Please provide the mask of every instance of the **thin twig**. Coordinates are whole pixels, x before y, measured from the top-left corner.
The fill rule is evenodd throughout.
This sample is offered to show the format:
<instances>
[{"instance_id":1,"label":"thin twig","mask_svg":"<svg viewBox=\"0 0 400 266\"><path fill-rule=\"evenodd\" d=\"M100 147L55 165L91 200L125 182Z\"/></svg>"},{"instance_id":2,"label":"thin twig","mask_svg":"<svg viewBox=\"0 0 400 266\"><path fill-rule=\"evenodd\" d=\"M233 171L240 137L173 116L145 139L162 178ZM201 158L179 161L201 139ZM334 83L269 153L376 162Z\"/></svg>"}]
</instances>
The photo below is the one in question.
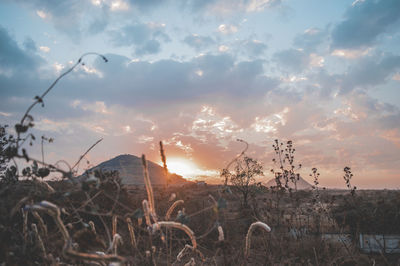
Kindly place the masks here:
<instances>
[{"instance_id":1,"label":"thin twig","mask_svg":"<svg viewBox=\"0 0 400 266\"><path fill-rule=\"evenodd\" d=\"M85 156L85 155L89 153L91 149L92 149L99 143L104 139L102 138L100 139L91 146L84 154L80 156L79 160L73 165L72 170L76 167Z\"/></svg>"}]
</instances>

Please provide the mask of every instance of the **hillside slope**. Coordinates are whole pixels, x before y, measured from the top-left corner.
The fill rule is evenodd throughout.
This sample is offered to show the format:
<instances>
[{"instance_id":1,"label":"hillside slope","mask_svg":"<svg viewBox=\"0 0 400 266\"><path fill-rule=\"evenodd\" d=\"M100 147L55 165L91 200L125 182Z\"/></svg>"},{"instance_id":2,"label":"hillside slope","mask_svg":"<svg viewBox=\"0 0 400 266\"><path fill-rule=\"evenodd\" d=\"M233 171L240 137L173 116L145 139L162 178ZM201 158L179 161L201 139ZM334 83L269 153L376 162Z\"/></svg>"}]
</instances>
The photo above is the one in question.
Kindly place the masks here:
<instances>
[{"instance_id":1,"label":"hillside slope","mask_svg":"<svg viewBox=\"0 0 400 266\"><path fill-rule=\"evenodd\" d=\"M312 185L310 184L305 180L301 177L297 181L297 189L299 190L312 189ZM269 180L266 184L267 187L276 186L276 181L274 177L273 179ZM295 189L295 186L293 182L288 182L289 189L290 188ZM284 183L282 180L282 184L284 185Z\"/></svg>"},{"instance_id":2,"label":"hillside slope","mask_svg":"<svg viewBox=\"0 0 400 266\"><path fill-rule=\"evenodd\" d=\"M132 185L144 185L143 170L142 162L141 158L133 155L126 154L124 155L120 155L114 158L107 161L103 162L96 166L88 170L89 171L97 170L110 171L118 171L121 178L123 184ZM147 161L150 179L152 184L157 185L162 185L166 184L166 179L163 168L159 165L148 160ZM188 182L182 176L174 174L169 175L170 180L170 184L182 184Z\"/></svg>"}]
</instances>

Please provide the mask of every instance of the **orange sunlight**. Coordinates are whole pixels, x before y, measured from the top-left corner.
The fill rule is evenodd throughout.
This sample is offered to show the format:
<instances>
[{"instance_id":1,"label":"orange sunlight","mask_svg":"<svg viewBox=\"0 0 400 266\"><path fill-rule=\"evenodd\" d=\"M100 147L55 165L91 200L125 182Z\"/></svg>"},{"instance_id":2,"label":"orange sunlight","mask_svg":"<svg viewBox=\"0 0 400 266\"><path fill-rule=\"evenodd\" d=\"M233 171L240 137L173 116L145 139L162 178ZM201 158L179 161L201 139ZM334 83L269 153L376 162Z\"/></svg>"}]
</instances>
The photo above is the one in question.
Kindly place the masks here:
<instances>
[{"instance_id":1,"label":"orange sunlight","mask_svg":"<svg viewBox=\"0 0 400 266\"><path fill-rule=\"evenodd\" d=\"M180 158L167 158L167 165L169 172L174 173L181 175L185 178L191 178L195 176L196 176L199 171L199 169L197 165L191 161L186 159Z\"/></svg>"}]
</instances>

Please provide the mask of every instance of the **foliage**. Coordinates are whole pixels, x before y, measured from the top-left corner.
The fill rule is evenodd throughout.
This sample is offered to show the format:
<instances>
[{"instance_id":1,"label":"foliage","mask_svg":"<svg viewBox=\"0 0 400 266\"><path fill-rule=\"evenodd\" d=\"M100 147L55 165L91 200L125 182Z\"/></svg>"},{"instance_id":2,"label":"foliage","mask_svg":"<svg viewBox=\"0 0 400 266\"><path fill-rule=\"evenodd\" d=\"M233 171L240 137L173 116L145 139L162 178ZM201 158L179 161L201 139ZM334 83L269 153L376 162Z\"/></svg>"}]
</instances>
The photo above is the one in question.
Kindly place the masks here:
<instances>
[{"instance_id":1,"label":"foliage","mask_svg":"<svg viewBox=\"0 0 400 266\"><path fill-rule=\"evenodd\" d=\"M388 193L387 197L380 197L356 196L355 200L352 196L346 196L343 201L332 209L333 216L338 224L342 227L347 227L354 236L358 233L379 234L399 234L400 230L399 226L400 222L400 195Z\"/></svg>"},{"instance_id":2,"label":"foliage","mask_svg":"<svg viewBox=\"0 0 400 266\"><path fill-rule=\"evenodd\" d=\"M293 147L293 143L290 139L286 143L286 147L283 146L285 145L276 138L272 146L275 152L276 158L272 159L273 163L278 165L278 169L271 169L271 171L274 175L276 183L275 189L280 190L287 190L291 193L292 189L289 184L289 182L294 184L295 191L297 191L297 182L300 178L300 175L296 171L296 167L294 163L294 158L295 148ZM298 164L298 168L301 168L302 164Z\"/></svg>"},{"instance_id":3,"label":"foliage","mask_svg":"<svg viewBox=\"0 0 400 266\"><path fill-rule=\"evenodd\" d=\"M221 174L222 177L228 179L233 186L236 190L240 191L243 197L243 202L242 202L244 206L248 206L248 201L249 197L253 196L257 189L256 185L256 177L263 175L263 168L261 164L256 160L247 156L243 156L235 161L234 170L231 172L226 169L223 170Z\"/></svg>"}]
</instances>

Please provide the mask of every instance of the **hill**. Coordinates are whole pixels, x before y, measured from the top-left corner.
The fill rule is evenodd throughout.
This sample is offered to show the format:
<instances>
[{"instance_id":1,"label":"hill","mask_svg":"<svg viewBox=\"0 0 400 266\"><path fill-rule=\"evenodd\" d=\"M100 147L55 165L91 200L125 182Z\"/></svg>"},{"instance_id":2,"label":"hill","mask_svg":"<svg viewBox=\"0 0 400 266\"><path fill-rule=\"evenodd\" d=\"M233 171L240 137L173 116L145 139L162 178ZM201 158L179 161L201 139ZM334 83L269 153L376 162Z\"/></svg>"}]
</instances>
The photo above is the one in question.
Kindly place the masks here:
<instances>
[{"instance_id":1,"label":"hill","mask_svg":"<svg viewBox=\"0 0 400 266\"><path fill-rule=\"evenodd\" d=\"M124 155L120 155L114 158L104 162L86 171L100 170L107 171L118 171L121 178L123 184L130 185L144 185L142 158L132 155L126 154ZM166 179L163 167L151 161L147 160L150 179L153 185L162 185L166 184ZM169 174L170 184L183 184L189 182L179 175L175 174Z\"/></svg>"},{"instance_id":2,"label":"hill","mask_svg":"<svg viewBox=\"0 0 400 266\"><path fill-rule=\"evenodd\" d=\"M297 179L297 189L300 190L304 190L311 189L312 187L311 183L310 185L306 180L304 180L301 176L298 181ZM273 178L266 183L266 187L277 186L275 178ZM295 189L295 186L293 182L288 182L289 189L290 188ZM283 180L282 183L284 184Z\"/></svg>"}]
</instances>

